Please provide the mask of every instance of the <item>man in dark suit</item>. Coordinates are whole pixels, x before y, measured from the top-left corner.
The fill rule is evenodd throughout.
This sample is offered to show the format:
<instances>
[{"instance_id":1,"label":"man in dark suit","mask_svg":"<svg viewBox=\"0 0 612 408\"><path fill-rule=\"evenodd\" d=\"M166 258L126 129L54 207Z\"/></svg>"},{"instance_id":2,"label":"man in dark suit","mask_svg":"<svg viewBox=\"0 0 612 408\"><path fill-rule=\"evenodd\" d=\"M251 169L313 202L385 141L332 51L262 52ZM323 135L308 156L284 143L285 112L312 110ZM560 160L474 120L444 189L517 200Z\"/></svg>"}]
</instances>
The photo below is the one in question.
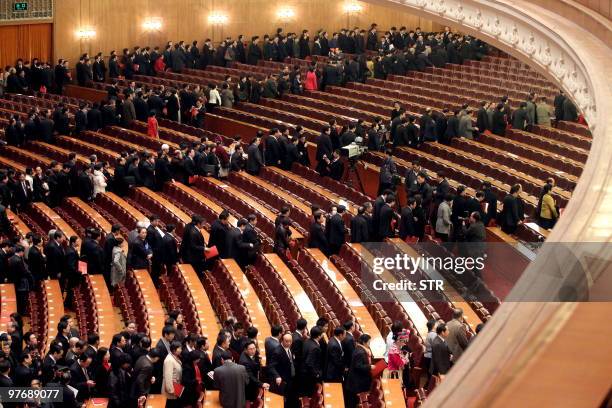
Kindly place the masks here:
<instances>
[{"instance_id":1,"label":"man in dark suit","mask_svg":"<svg viewBox=\"0 0 612 408\"><path fill-rule=\"evenodd\" d=\"M384 190L382 194L377 197L374 202L372 220L373 229L373 233L370 239L372 240L376 240L380 239L379 234L379 227L378 229L380 218L380 213L382 208L385 204L387 197L393 193L389 190Z\"/></svg>"},{"instance_id":2,"label":"man in dark suit","mask_svg":"<svg viewBox=\"0 0 612 408\"><path fill-rule=\"evenodd\" d=\"M430 368L430 374L442 377L448 372L451 366L452 356L450 349L446 341L448 334L448 330L445 323L441 323L436 328L437 337L432 342L432 358Z\"/></svg>"},{"instance_id":3,"label":"man in dark suit","mask_svg":"<svg viewBox=\"0 0 612 408\"><path fill-rule=\"evenodd\" d=\"M354 243L368 242L370 238L369 237L369 231L370 227L367 219L365 215L366 209L363 205L358 210L358 214L351 219L351 242Z\"/></svg>"},{"instance_id":4,"label":"man in dark suit","mask_svg":"<svg viewBox=\"0 0 612 408\"><path fill-rule=\"evenodd\" d=\"M80 133L88 128L87 113L87 104L81 103L78 110L75 114L75 124L74 133L78 135Z\"/></svg>"},{"instance_id":5,"label":"man in dark suit","mask_svg":"<svg viewBox=\"0 0 612 408\"><path fill-rule=\"evenodd\" d=\"M259 60L263 58L263 54L261 49L258 44L259 42L259 36L253 36L251 42L248 48L246 59L247 64L253 65L257 65Z\"/></svg>"},{"instance_id":6,"label":"man in dark suit","mask_svg":"<svg viewBox=\"0 0 612 408\"><path fill-rule=\"evenodd\" d=\"M175 228L175 224L167 224L165 229L165 233L163 238L161 248L161 261L165 266L167 271L171 271L174 266L179 263L179 259L178 248L177 240L174 234Z\"/></svg>"},{"instance_id":7,"label":"man in dark suit","mask_svg":"<svg viewBox=\"0 0 612 408\"><path fill-rule=\"evenodd\" d=\"M557 121L562 120L563 120L563 105L566 98L564 91L560 89L558 94L555 96L553 104L554 105L555 117Z\"/></svg>"},{"instance_id":8,"label":"man in dark suit","mask_svg":"<svg viewBox=\"0 0 612 408\"><path fill-rule=\"evenodd\" d=\"M134 400L136 400L142 396L147 396L149 393L153 382L162 381L162 378L154 378L153 375L154 366L160 358L158 349L153 348L145 355L140 357L136 363L135 363L132 375L133 381L131 386L130 397Z\"/></svg>"},{"instance_id":9,"label":"man in dark suit","mask_svg":"<svg viewBox=\"0 0 612 408\"><path fill-rule=\"evenodd\" d=\"M522 222L519 207L519 196L521 189L520 185L516 184L511 187L509 194L504 197L503 204L503 208L500 214L501 227L503 231L509 234L515 233L517 228Z\"/></svg>"},{"instance_id":10,"label":"man in dark suit","mask_svg":"<svg viewBox=\"0 0 612 408\"><path fill-rule=\"evenodd\" d=\"M120 362L121 356L125 354L125 349L128 344L128 340L123 334L119 333L114 335L112 339L111 344L109 351L110 355L110 362L112 367L120 367Z\"/></svg>"},{"instance_id":11,"label":"man in dark suit","mask_svg":"<svg viewBox=\"0 0 612 408\"><path fill-rule=\"evenodd\" d=\"M202 235L201 230L203 227L204 219L200 216L196 215L192 218L192 222L186 226L183 235L180 248L180 254L183 262L191 264L197 273L201 273L204 269L204 252L206 248L203 235Z\"/></svg>"},{"instance_id":12,"label":"man in dark suit","mask_svg":"<svg viewBox=\"0 0 612 408\"><path fill-rule=\"evenodd\" d=\"M294 136L286 145L286 147L283 159L283 169L287 170L291 170L293 163L300 161L301 156L300 152L298 148L299 138Z\"/></svg>"},{"instance_id":13,"label":"man in dark suit","mask_svg":"<svg viewBox=\"0 0 612 408\"><path fill-rule=\"evenodd\" d=\"M261 245L261 241L257 233L256 229L257 222L257 218L255 214L250 214L247 218L247 224L246 224L242 234L242 239L244 243L252 244L252 246L245 255L245 261L247 264L251 264L255 261L256 253L259 249Z\"/></svg>"},{"instance_id":14,"label":"man in dark suit","mask_svg":"<svg viewBox=\"0 0 612 408\"><path fill-rule=\"evenodd\" d=\"M17 360L19 364L15 369L14 376L14 385L18 387L31 387L31 382L35 375L34 371L32 368L32 356L28 353L23 353L17 356Z\"/></svg>"},{"instance_id":15,"label":"man in dark suit","mask_svg":"<svg viewBox=\"0 0 612 408\"><path fill-rule=\"evenodd\" d=\"M216 245L220 258L227 258L229 253L228 242L229 244L228 235L230 229L229 218L229 213L227 210L223 210L219 215L217 219L212 222L210 229L210 234L208 244L209 249Z\"/></svg>"},{"instance_id":16,"label":"man in dark suit","mask_svg":"<svg viewBox=\"0 0 612 408\"><path fill-rule=\"evenodd\" d=\"M307 322L305 319L301 318L296 321L296 329L292 333L292 339L291 350L293 354L296 368L296 372L300 372L301 366L303 362L303 346L306 339L308 335Z\"/></svg>"},{"instance_id":17,"label":"man in dark suit","mask_svg":"<svg viewBox=\"0 0 612 408\"><path fill-rule=\"evenodd\" d=\"M324 215L322 211L316 211L314 214L314 220L310 227L309 240L308 248L317 248L321 250L325 255L329 255L329 244L323 225L324 219Z\"/></svg>"},{"instance_id":18,"label":"man in dark suit","mask_svg":"<svg viewBox=\"0 0 612 408\"><path fill-rule=\"evenodd\" d=\"M70 326L67 320L61 320L57 325L57 330L58 332L54 340L57 344L61 346L63 351L63 357L65 357L70 347L70 343L69 341L71 334ZM65 360L61 360L62 363L65 363Z\"/></svg>"},{"instance_id":19,"label":"man in dark suit","mask_svg":"<svg viewBox=\"0 0 612 408\"><path fill-rule=\"evenodd\" d=\"M483 132L491 129L491 125L489 122L489 117L487 111L487 107L488 103L486 101L482 101L479 109L477 112L477 116L476 127L478 128L479 132Z\"/></svg>"},{"instance_id":20,"label":"man in dark suit","mask_svg":"<svg viewBox=\"0 0 612 408\"><path fill-rule=\"evenodd\" d=\"M92 361L92 357L84 353L79 356L78 360L73 363L70 368L70 372L71 376L70 385L78 390L77 399L79 401L84 401L89 399L96 384L93 380L89 367Z\"/></svg>"},{"instance_id":21,"label":"man in dark suit","mask_svg":"<svg viewBox=\"0 0 612 408\"><path fill-rule=\"evenodd\" d=\"M55 373L57 369L58 361L62 358L63 350L61 346L54 343L50 345L49 350L42 363L42 376L43 384L53 381L55 377Z\"/></svg>"},{"instance_id":22,"label":"man in dark suit","mask_svg":"<svg viewBox=\"0 0 612 408\"><path fill-rule=\"evenodd\" d=\"M322 175L326 174L325 170L332 159L333 147L332 142L330 137L331 131L330 126L325 126L317 139L316 144L316 154L317 166L316 170Z\"/></svg>"},{"instance_id":23,"label":"man in dark suit","mask_svg":"<svg viewBox=\"0 0 612 408\"><path fill-rule=\"evenodd\" d=\"M343 218L346 208L344 205L339 205L337 208L337 213L332 216L329 220L327 224L327 233L329 245L329 253L335 255L339 253L341 246L345 243L346 239L346 229L345 224Z\"/></svg>"},{"instance_id":24,"label":"man in dark suit","mask_svg":"<svg viewBox=\"0 0 612 408\"><path fill-rule=\"evenodd\" d=\"M24 173L19 173L18 179L12 187L13 199L15 205L18 210L23 208L29 204L32 200L33 192L30 184L26 181Z\"/></svg>"},{"instance_id":25,"label":"man in dark suit","mask_svg":"<svg viewBox=\"0 0 612 408\"><path fill-rule=\"evenodd\" d=\"M303 349L303 363L299 371L302 382L302 390L301 395L308 396L312 395L316 388L316 384L321 382L323 379L323 358L319 341L323 334L321 328L316 326L311 329L309 338L304 342Z\"/></svg>"},{"instance_id":26,"label":"man in dark suit","mask_svg":"<svg viewBox=\"0 0 612 408\"><path fill-rule=\"evenodd\" d=\"M445 143L450 144L453 138L458 137L459 133L459 116L460 110L455 110L448 120L447 125L446 131L443 139Z\"/></svg>"},{"instance_id":27,"label":"man in dark suit","mask_svg":"<svg viewBox=\"0 0 612 408\"><path fill-rule=\"evenodd\" d=\"M337 149L333 152L331 160L328 164L326 168L325 174L331 178L337 181L341 181L343 177L345 168L344 164L341 158L340 150Z\"/></svg>"},{"instance_id":28,"label":"man in dark suit","mask_svg":"<svg viewBox=\"0 0 612 408\"><path fill-rule=\"evenodd\" d=\"M167 154L167 151L163 149L166 146L162 146L162 149L158 154L155 160L155 175L156 189L160 191L162 190L165 183L172 180L173 176L170 170L170 161Z\"/></svg>"},{"instance_id":29,"label":"man in dark suit","mask_svg":"<svg viewBox=\"0 0 612 408\"><path fill-rule=\"evenodd\" d=\"M484 194L484 203L486 203L486 208L482 208L486 216L482 219L485 226L487 226L490 220L495 220L497 216L497 196L492 192L491 187L491 182L485 181L482 185L482 191Z\"/></svg>"},{"instance_id":30,"label":"man in dark suit","mask_svg":"<svg viewBox=\"0 0 612 408\"><path fill-rule=\"evenodd\" d=\"M240 356L239 360L239 364L245 367L249 379L245 391L245 397L247 401L255 402L260 388L268 389L270 384L260 381L260 377L261 365L260 358L257 353L257 347L255 341L250 340L244 345L244 350Z\"/></svg>"},{"instance_id":31,"label":"man in dark suit","mask_svg":"<svg viewBox=\"0 0 612 408\"><path fill-rule=\"evenodd\" d=\"M11 241L7 240L3 240L0 244L0 283L4 283L8 282L8 274L7 276L8 268L8 261L13 254Z\"/></svg>"},{"instance_id":32,"label":"man in dark suit","mask_svg":"<svg viewBox=\"0 0 612 408\"><path fill-rule=\"evenodd\" d=\"M353 353L347 376L346 386L347 406L356 406L358 402L358 394L362 392L366 392L370 391L372 382L371 371L372 366L371 355L368 350L371 337L367 334L362 334L359 338L357 345Z\"/></svg>"},{"instance_id":33,"label":"man in dark suit","mask_svg":"<svg viewBox=\"0 0 612 408\"><path fill-rule=\"evenodd\" d=\"M151 189L155 189L156 185L155 176L155 159L153 155L149 153L145 153L143 159L139 163L138 170L141 181L143 186Z\"/></svg>"},{"instance_id":34,"label":"man in dark suit","mask_svg":"<svg viewBox=\"0 0 612 408\"><path fill-rule=\"evenodd\" d=\"M34 279L37 282L41 281L47 278L46 267L46 259L43 253L42 242L42 237L35 233L32 237L32 244L29 250L27 263Z\"/></svg>"},{"instance_id":35,"label":"man in dark suit","mask_svg":"<svg viewBox=\"0 0 612 408\"><path fill-rule=\"evenodd\" d=\"M256 137L253 141L249 146L247 150L247 158L246 169L249 174L258 175L260 170L264 165L261 152L259 148L261 141L261 137Z\"/></svg>"},{"instance_id":36,"label":"man in dark suit","mask_svg":"<svg viewBox=\"0 0 612 408\"><path fill-rule=\"evenodd\" d=\"M27 303L30 290L34 289L34 279L24 259L25 251L24 247L18 244L15 248L13 256L8 259L8 271L7 275L15 284L15 290L17 298L17 303L18 313L23 315L27 309Z\"/></svg>"},{"instance_id":37,"label":"man in dark suit","mask_svg":"<svg viewBox=\"0 0 612 408\"><path fill-rule=\"evenodd\" d=\"M285 408L296 408L300 405L298 403L295 380L296 368L294 356L292 350L293 337L291 333L286 333L281 336L280 346L274 349L273 354L267 356L267 362L268 372L271 384L272 391L283 395L285 402Z\"/></svg>"},{"instance_id":38,"label":"man in dark suit","mask_svg":"<svg viewBox=\"0 0 612 408\"><path fill-rule=\"evenodd\" d=\"M400 238L405 241L407 237L417 236L416 231L414 216L412 211L416 208L416 201L413 197L409 197L407 203L407 205L402 209L401 214L399 233Z\"/></svg>"},{"instance_id":39,"label":"man in dark suit","mask_svg":"<svg viewBox=\"0 0 612 408\"><path fill-rule=\"evenodd\" d=\"M216 368L222 365L224 360L223 356L226 351L230 351L230 346L231 334L227 331L221 331L217 337L217 340L213 349L212 356L212 367ZM238 344L236 349L244 349L244 344L245 346L247 340L241 339L237 342Z\"/></svg>"},{"instance_id":40,"label":"man in dark suit","mask_svg":"<svg viewBox=\"0 0 612 408\"><path fill-rule=\"evenodd\" d=\"M527 106L526 102L521 102L518 110L513 113L512 124L512 128L519 130L525 130L528 123L529 118L528 117L528 113L526 108Z\"/></svg>"},{"instance_id":41,"label":"man in dark suit","mask_svg":"<svg viewBox=\"0 0 612 408\"><path fill-rule=\"evenodd\" d=\"M264 341L265 352L266 356L274 354L276 348L280 347L280 338L282 334L283 330L280 325L275 325L271 327L271 336L267 337Z\"/></svg>"},{"instance_id":42,"label":"man in dark suit","mask_svg":"<svg viewBox=\"0 0 612 408\"><path fill-rule=\"evenodd\" d=\"M238 221L236 227L228 226L229 230L227 234L227 242L226 246L227 250L226 257L235 259L239 264L240 266L245 267L249 262L249 252L254 249L254 244L250 243L244 241L244 231L249 222L243 218Z\"/></svg>"},{"instance_id":43,"label":"man in dark suit","mask_svg":"<svg viewBox=\"0 0 612 408\"><path fill-rule=\"evenodd\" d=\"M273 128L268 135L265 140L265 147L264 152L265 164L268 166L281 166L283 157L281 150L281 145L278 138L282 135L278 128Z\"/></svg>"},{"instance_id":44,"label":"man in dark suit","mask_svg":"<svg viewBox=\"0 0 612 408\"><path fill-rule=\"evenodd\" d=\"M393 208L396 202L394 195L390 194L385 200L385 204L381 207L380 212L380 216L378 226L378 237L383 240L388 237L392 237L394 233L395 228L392 226L392 222L395 218L395 214Z\"/></svg>"},{"instance_id":45,"label":"man in dark suit","mask_svg":"<svg viewBox=\"0 0 612 408\"><path fill-rule=\"evenodd\" d=\"M47 259L47 275L53 279L57 279L62 273L64 266L64 249L65 235L60 231L56 231L53 236L53 237L47 244L44 249L44 253Z\"/></svg>"},{"instance_id":46,"label":"man in dark suit","mask_svg":"<svg viewBox=\"0 0 612 408\"><path fill-rule=\"evenodd\" d=\"M352 355L355 349L356 345L355 339L353 335L354 322L350 320L344 323L343 327L346 333L344 338L341 343L344 354L345 367L349 367L351 363L352 359Z\"/></svg>"},{"instance_id":47,"label":"man in dark suit","mask_svg":"<svg viewBox=\"0 0 612 408\"><path fill-rule=\"evenodd\" d=\"M329 341L327 347L327 352L325 376L326 382L341 382L343 381L346 369L344 353L342 345L346 335L345 329L342 327L336 327L334 330L334 335Z\"/></svg>"},{"instance_id":48,"label":"man in dark suit","mask_svg":"<svg viewBox=\"0 0 612 408\"><path fill-rule=\"evenodd\" d=\"M161 272L163 252L163 241L165 234L161 228L161 221L159 215L152 215L150 218L150 224L147 229L146 242L152 252L152 277L155 283Z\"/></svg>"},{"instance_id":49,"label":"man in dark suit","mask_svg":"<svg viewBox=\"0 0 612 408\"><path fill-rule=\"evenodd\" d=\"M103 268L104 264L104 252L102 248L99 244L101 234L99 230L94 229L90 231L90 236L84 239L81 249L81 255L87 263L87 268L88 274L103 274L104 270Z\"/></svg>"},{"instance_id":50,"label":"man in dark suit","mask_svg":"<svg viewBox=\"0 0 612 408\"><path fill-rule=\"evenodd\" d=\"M9 360L0 361L0 387L10 388L14 386L12 379L9 375L11 370L11 366ZM17 406L12 404L10 405L4 401L2 406Z\"/></svg>"}]
</instances>

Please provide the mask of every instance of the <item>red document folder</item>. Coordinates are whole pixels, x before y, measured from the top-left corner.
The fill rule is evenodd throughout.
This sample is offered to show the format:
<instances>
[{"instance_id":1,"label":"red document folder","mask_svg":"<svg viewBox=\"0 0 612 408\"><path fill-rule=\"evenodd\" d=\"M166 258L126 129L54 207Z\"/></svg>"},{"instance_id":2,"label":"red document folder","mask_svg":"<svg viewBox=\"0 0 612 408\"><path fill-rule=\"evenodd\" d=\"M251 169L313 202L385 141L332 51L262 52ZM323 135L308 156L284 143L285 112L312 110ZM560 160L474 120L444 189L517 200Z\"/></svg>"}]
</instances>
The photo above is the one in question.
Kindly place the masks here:
<instances>
[{"instance_id":1,"label":"red document folder","mask_svg":"<svg viewBox=\"0 0 612 408\"><path fill-rule=\"evenodd\" d=\"M371 374L372 378L376 378L380 377L383 372L387 367L387 363L384 359L380 359L374 366L375 367L371 370Z\"/></svg>"},{"instance_id":2,"label":"red document folder","mask_svg":"<svg viewBox=\"0 0 612 408\"><path fill-rule=\"evenodd\" d=\"M206 260L213 258L219 255L218 251L216 246L212 246L205 251L204 254Z\"/></svg>"}]
</instances>

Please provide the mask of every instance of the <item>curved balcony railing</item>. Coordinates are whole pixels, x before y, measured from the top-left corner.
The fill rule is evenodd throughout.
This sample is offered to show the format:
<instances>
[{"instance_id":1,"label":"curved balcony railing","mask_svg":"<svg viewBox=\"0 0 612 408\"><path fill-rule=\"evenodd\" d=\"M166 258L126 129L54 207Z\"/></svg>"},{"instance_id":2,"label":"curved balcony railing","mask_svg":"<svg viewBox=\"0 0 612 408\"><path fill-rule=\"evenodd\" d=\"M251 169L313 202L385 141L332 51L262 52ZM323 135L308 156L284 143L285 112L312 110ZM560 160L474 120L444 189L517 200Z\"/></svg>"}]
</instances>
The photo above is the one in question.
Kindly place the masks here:
<instances>
[{"instance_id":1,"label":"curved balcony railing","mask_svg":"<svg viewBox=\"0 0 612 408\"><path fill-rule=\"evenodd\" d=\"M610 390L610 369L612 365L612 326L604 319L612 310L612 119L612 52L607 45L612 35L609 21L599 16L598 26L585 28L585 10L570 11L569 0L552 2L544 0L368 0L372 3L385 4L448 25L480 38L530 65L560 87L571 97L587 120L593 133L592 147L582 175L563 215L535 260L531 263L509 296L512 300L503 304L442 383L428 398L425 406L491 407L528 406L599 407ZM544 7L553 3L560 13Z\"/></svg>"}]
</instances>

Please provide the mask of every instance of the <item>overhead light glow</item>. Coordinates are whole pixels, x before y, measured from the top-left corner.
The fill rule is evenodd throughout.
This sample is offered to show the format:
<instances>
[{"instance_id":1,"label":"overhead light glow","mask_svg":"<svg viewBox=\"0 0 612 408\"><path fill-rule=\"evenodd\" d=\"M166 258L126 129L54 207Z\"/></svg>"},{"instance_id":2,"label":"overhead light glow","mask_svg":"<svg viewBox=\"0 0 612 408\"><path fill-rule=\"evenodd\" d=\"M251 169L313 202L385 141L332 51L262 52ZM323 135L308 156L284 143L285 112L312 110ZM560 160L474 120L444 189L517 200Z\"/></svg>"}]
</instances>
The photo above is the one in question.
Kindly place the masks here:
<instances>
[{"instance_id":1,"label":"overhead light glow","mask_svg":"<svg viewBox=\"0 0 612 408\"><path fill-rule=\"evenodd\" d=\"M348 13L357 13L361 12L363 8L359 3L353 2L348 2L344 4L344 11Z\"/></svg>"},{"instance_id":2,"label":"overhead light glow","mask_svg":"<svg viewBox=\"0 0 612 408\"><path fill-rule=\"evenodd\" d=\"M96 31L92 28L82 28L76 32L77 38L85 40L90 39L96 36Z\"/></svg>"},{"instance_id":3,"label":"overhead light glow","mask_svg":"<svg viewBox=\"0 0 612 408\"><path fill-rule=\"evenodd\" d=\"M295 17L295 12L292 8L286 7L287 8L282 8L277 11L277 17L282 20L289 20Z\"/></svg>"},{"instance_id":4,"label":"overhead light glow","mask_svg":"<svg viewBox=\"0 0 612 408\"><path fill-rule=\"evenodd\" d=\"M227 23L229 19L227 15L227 14L222 13L218 12L212 12L208 17L208 21L211 25L212 24L222 25Z\"/></svg>"},{"instance_id":5,"label":"overhead light glow","mask_svg":"<svg viewBox=\"0 0 612 408\"><path fill-rule=\"evenodd\" d=\"M161 29L162 27L162 20L159 18L153 18L146 20L143 24L143 28L147 31L157 31Z\"/></svg>"}]
</instances>

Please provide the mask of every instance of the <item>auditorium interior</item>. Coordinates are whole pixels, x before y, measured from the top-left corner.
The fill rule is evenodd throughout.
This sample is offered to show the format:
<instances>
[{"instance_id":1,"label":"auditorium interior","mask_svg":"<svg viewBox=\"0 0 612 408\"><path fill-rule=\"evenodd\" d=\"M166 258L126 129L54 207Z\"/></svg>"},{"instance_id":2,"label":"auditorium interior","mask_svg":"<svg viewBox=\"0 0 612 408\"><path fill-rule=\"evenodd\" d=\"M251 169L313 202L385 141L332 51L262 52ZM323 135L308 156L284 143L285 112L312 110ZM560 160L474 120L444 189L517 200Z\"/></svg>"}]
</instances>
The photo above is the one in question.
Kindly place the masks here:
<instances>
[{"instance_id":1,"label":"auditorium interior","mask_svg":"<svg viewBox=\"0 0 612 408\"><path fill-rule=\"evenodd\" d=\"M0 0L0 402L7 407L221 407L228 408L529 407L612 408L612 403L612 293L612 0L222 0Z\"/></svg>"}]
</instances>

